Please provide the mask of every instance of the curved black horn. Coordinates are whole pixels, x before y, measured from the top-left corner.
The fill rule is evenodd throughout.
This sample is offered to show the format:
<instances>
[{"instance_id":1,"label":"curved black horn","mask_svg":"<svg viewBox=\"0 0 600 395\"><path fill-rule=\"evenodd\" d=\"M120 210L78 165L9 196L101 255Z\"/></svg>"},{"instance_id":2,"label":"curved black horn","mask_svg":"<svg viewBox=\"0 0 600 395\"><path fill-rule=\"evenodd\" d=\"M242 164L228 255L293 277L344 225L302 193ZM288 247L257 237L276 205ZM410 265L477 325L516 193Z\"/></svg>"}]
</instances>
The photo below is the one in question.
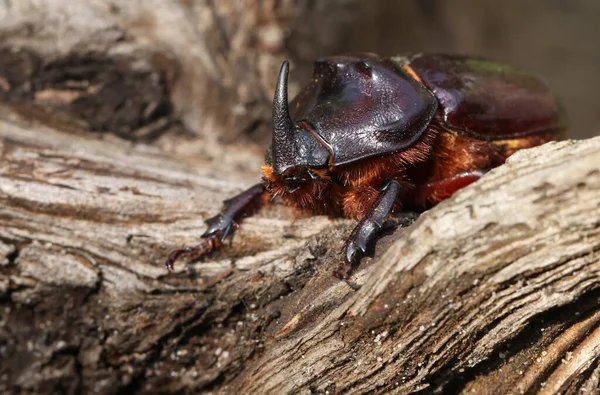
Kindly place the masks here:
<instances>
[{"instance_id":1,"label":"curved black horn","mask_svg":"<svg viewBox=\"0 0 600 395\"><path fill-rule=\"evenodd\" d=\"M288 168L296 166L323 167L329 159L329 152L310 134L304 129L294 124L289 113L287 88L288 82L289 64L286 60L281 67L275 92L273 102L273 134L271 152L271 157L274 174L283 174Z\"/></svg>"},{"instance_id":2,"label":"curved black horn","mask_svg":"<svg viewBox=\"0 0 600 395\"><path fill-rule=\"evenodd\" d=\"M274 96L273 103L273 118L274 138L278 143L282 143L290 137L294 129L294 125L289 113L288 104L287 84L289 69L289 62L284 60L279 73L277 85Z\"/></svg>"}]
</instances>

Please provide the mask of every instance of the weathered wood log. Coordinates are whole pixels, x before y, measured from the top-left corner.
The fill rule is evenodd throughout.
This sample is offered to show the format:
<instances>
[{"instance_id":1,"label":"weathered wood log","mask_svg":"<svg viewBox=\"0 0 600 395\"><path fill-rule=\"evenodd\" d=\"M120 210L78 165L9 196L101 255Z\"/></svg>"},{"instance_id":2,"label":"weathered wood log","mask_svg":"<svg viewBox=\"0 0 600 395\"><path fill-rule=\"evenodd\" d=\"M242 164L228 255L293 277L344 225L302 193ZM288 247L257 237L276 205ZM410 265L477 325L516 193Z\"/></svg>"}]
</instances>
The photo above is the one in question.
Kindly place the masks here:
<instances>
[{"instance_id":1,"label":"weathered wood log","mask_svg":"<svg viewBox=\"0 0 600 395\"><path fill-rule=\"evenodd\" d=\"M374 258L364 258L353 278L361 287L357 292L331 275L341 262L340 247L353 222L322 217L294 218L284 206L274 206L245 221L231 246L200 261L177 265L173 274L162 266L169 249L197 242L203 227L202 220L215 213L223 199L256 181L232 182L206 168L190 169L152 147L82 135L76 137L22 119L0 106L0 384L2 390L34 392L199 391L227 393L352 393L398 391L558 392L597 389L600 354L600 139L560 142L517 153L506 164L423 215L412 226L395 231L378 242Z\"/></svg>"},{"instance_id":2,"label":"weathered wood log","mask_svg":"<svg viewBox=\"0 0 600 395\"><path fill-rule=\"evenodd\" d=\"M178 265L174 274L166 272L163 261L170 249L197 242L205 218L214 214L221 200L257 181L261 150L220 143L269 139L259 134L269 116L273 78L284 56L295 61L294 79L303 74L316 55L336 52L345 36L364 49L394 52L404 49L424 50L432 28L440 26L438 48L452 47L445 2L433 13L419 1L410 6L389 1L374 5L355 1L103 1L0 1L0 99L10 105L0 107L0 392L183 392L256 393L469 392L598 392L599 360L600 140L555 143L514 155L510 162L424 215L413 226L390 233L377 243L374 258L363 259L353 280L362 287L357 292L331 275L341 262L339 251L353 221L320 217L297 218L277 204L245 221L231 246L200 261ZM466 45L475 53L490 48L487 27L499 17L482 9L477 27L462 22L466 15L453 4L450 11L461 15L455 37L482 37L482 42ZM89 136L88 131L112 133L134 141L154 139L166 130L171 131L150 147L107 136ZM375 16L356 23L349 16L352 6L356 16L364 6ZM407 22L426 23L425 34L406 34ZM572 50L575 41L589 52L583 40L570 40L551 24ZM568 80L575 98L584 101L581 87ZM390 25L403 26L400 34L388 34ZM540 66L553 63L535 53ZM463 2L463 9L472 8L471 0ZM580 73L587 87L590 77ZM579 71L586 65L572 62Z\"/></svg>"}]
</instances>

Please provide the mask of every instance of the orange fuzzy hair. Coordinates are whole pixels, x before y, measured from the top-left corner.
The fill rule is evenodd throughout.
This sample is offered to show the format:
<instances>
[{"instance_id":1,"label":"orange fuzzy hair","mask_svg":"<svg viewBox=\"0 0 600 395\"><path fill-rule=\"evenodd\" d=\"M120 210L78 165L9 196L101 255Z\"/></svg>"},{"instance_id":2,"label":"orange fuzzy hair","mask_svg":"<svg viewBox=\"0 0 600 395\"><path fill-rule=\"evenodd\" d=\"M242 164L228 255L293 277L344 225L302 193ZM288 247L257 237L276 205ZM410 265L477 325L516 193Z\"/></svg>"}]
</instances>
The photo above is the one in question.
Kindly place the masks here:
<instances>
[{"instance_id":1,"label":"orange fuzzy hair","mask_svg":"<svg viewBox=\"0 0 600 395\"><path fill-rule=\"evenodd\" d=\"M337 203L339 196L339 187L332 182L329 172L325 169L311 169L311 171L319 176L320 180L310 180L301 185L299 190L289 194L286 189L283 175L274 173L272 166L266 164L262 166L263 180L265 181L266 187L272 199L282 198L285 203L293 207L302 213L321 214L335 216L340 215L340 210Z\"/></svg>"},{"instance_id":2,"label":"orange fuzzy hair","mask_svg":"<svg viewBox=\"0 0 600 395\"><path fill-rule=\"evenodd\" d=\"M342 215L349 218L361 219L367 213L378 194L380 185L386 181L392 179L402 182L404 195L413 189L413 185L409 182L405 174L407 169L411 168L427 160L434 144L438 130L434 126L430 127L418 141L406 150L395 153L365 159L349 165L339 168L332 167L328 169L310 169L320 177L318 181L308 180L298 190L292 193L286 192L284 177L273 172L272 166L266 164L262 166L263 179L272 198L281 198L289 205L304 213L323 214L333 216L338 216ZM401 204L397 203L396 209L401 208Z\"/></svg>"},{"instance_id":3,"label":"orange fuzzy hair","mask_svg":"<svg viewBox=\"0 0 600 395\"><path fill-rule=\"evenodd\" d=\"M339 177L338 178L344 186L349 186L353 188L366 184L378 184L386 180L392 179L401 178L407 168L411 168L422 162L426 161L429 157L438 133L437 127L432 124L418 141L410 147L402 151L377 157L371 157L349 165L338 170Z\"/></svg>"},{"instance_id":4,"label":"orange fuzzy hair","mask_svg":"<svg viewBox=\"0 0 600 395\"><path fill-rule=\"evenodd\" d=\"M374 200L379 194L379 186L387 180L395 180L401 183L402 191L392 211L399 211L402 207L402 201L414 188L414 184L407 175L407 171L414 168L428 159L435 143L438 129L432 124L421 138L414 144L406 150L391 154L373 158L368 158L340 170L339 178L347 191L344 196L343 206L344 216L351 218L360 219L364 217L372 205Z\"/></svg>"}]
</instances>

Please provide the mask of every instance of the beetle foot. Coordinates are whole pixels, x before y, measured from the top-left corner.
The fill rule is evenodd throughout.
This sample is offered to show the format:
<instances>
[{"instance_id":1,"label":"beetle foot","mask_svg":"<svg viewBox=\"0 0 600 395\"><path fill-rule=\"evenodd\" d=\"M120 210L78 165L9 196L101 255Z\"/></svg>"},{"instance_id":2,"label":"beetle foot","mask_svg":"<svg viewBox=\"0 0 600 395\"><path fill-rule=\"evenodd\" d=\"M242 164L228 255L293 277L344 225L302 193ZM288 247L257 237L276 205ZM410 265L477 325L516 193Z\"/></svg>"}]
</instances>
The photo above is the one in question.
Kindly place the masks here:
<instances>
[{"instance_id":1,"label":"beetle foot","mask_svg":"<svg viewBox=\"0 0 600 395\"><path fill-rule=\"evenodd\" d=\"M208 229L200 236L206 240L196 246L192 246L172 251L169 255L165 263L166 268L170 271L174 269L174 263L183 255L193 254L199 256L198 257L209 253L220 247L227 237L233 236L234 231L238 228L238 224L226 216L220 214L216 216L208 219L204 222L208 225Z\"/></svg>"},{"instance_id":2,"label":"beetle foot","mask_svg":"<svg viewBox=\"0 0 600 395\"><path fill-rule=\"evenodd\" d=\"M355 282L351 281L351 277L347 272L345 273L339 270L335 270L332 274L333 274L333 276L341 281L343 281L351 288L355 291L359 290L360 289L360 285L356 284Z\"/></svg>"},{"instance_id":3,"label":"beetle foot","mask_svg":"<svg viewBox=\"0 0 600 395\"><path fill-rule=\"evenodd\" d=\"M355 284L350 282L351 274L355 264L360 258L360 257L366 253L366 241L359 238L358 233L360 233L360 223L353 231L341 250L340 253L344 254L344 265L333 272L333 276L342 281L344 281L352 288L356 290L359 287Z\"/></svg>"},{"instance_id":4,"label":"beetle foot","mask_svg":"<svg viewBox=\"0 0 600 395\"><path fill-rule=\"evenodd\" d=\"M165 263L166 268L171 272L174 268L174 264L182 255L186 255L193 254L199 256L209 253L214 250L220 247L222 243L220 237L210 237L198 245L175 250L170 253Z\"/></svg>"}]
</instances>

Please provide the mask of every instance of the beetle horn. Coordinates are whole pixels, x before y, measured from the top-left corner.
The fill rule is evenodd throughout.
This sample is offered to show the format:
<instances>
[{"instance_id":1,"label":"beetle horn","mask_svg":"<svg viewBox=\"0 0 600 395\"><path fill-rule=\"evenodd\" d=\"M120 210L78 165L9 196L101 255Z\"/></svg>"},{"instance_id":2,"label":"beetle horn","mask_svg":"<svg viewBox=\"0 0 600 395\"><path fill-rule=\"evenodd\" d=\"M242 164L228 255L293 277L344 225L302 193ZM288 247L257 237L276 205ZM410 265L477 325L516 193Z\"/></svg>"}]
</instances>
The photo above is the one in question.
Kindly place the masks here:
<instances>
[{"instance_id":1,"label":"beetle horn","mask_svg":"<svg viewBox=\"0 0 600 395\"><path fill-rule=\"evenodd\" d=\"M273 124L274 132L273 139L277 141L277 145L285 144L286 141L292 138L291 134L294 129L294 125L289 113L288 102L288 83L289 63L288 61L284 61L281 67L275 92L273 102Z\"/></svg>"},{"instance_id":2,"label":"beetle horn","mask_svg":"<svg viewBox=\"0 0 600 395\"><path fill-rule=\"evenodd\" d=\"M320 144L307 130L302 127L295 125L290 115L288 105L288 84L289 62L285 60L281 67L275 92L273 102L273 134L271 152L271 158L274 174L283 174L288 168L296 166L321 167L326 165L330 155L329 151Z\"/></svg>"}]
</instances>

